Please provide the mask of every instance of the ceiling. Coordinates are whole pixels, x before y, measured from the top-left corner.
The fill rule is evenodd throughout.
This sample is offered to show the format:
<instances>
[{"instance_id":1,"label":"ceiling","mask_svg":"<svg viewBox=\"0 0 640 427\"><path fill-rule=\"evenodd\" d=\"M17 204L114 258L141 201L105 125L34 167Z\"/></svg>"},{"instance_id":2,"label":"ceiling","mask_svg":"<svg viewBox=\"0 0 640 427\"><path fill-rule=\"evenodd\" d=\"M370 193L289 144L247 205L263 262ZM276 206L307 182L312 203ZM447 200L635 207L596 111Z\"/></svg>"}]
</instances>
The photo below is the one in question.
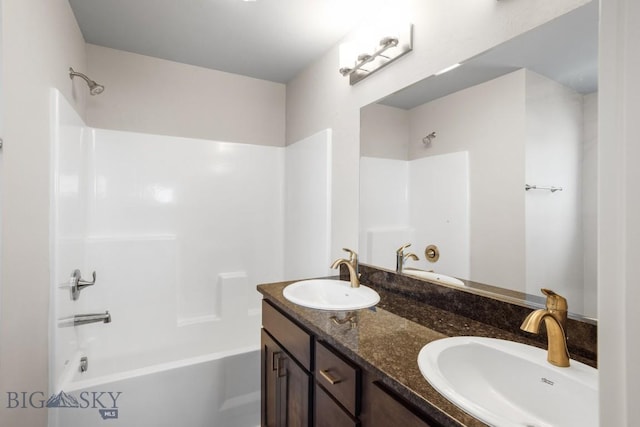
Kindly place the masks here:
<instances>
[{"instance_id":1,"label":"ceiling","mask_svg":"<svg viewBox=\"0 0 640 427\"><path fill-rule=\"evenodd\" d=\"M437 76L432 76L386 97L378 103L399 108L410 109L422 104L458 91L493 79L524 67L584 94L595 92L598 86L598 1L593 1L585 5L503 43L487 51L465 61L457 68Z\"/></svg>"},{"instance_id":2,"label":"ceiling","mask_svg":"<svg viewBox=\"0 0 640 427\"><path fill-rule=\"evenodd\" d=\"M86 42L112 48L281 83L286 83L333 46L366 18L365 12L376 9L382 0L119 0L69 0Z\"/></svg>"}]
</instances>

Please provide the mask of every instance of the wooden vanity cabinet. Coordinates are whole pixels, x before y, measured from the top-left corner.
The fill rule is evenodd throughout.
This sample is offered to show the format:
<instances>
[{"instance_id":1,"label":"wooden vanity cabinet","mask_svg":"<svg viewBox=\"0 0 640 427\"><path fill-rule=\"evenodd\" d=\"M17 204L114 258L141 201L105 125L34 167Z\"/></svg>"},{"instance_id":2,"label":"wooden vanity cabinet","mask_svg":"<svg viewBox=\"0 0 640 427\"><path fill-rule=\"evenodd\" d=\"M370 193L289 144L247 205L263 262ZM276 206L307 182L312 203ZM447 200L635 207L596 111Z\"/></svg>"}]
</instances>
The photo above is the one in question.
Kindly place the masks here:
<instances>
[{"instance_id":1,"label":"wooden vanity cabinet","mask_svg":"<svg viewBox=\"0 0 640 427\"><path fill-rule=\"evenodd\" d=\"M261 334L262 386L262 426L275 427L287 426L292 427L306 427L311 425L311 399L310 387L312 383L311 376L263 330Z\"/></svg>"},{"instance_id":2,"label":"wooden vanity cabinet","mask_svg":"<svg viewBox=\"0 0 640 427\"><path fill-rule=\"evenodd\" d=\"M312 426L312 407L311 403L312 395L311 354L313 343L313 337L268 303L263 300L262 309L262 318L263 328L261 332L261 414L261 425L267 427L307 427Z\"/></svg>"},{"instance_id":3,"label":"wooden vanity cabinet","mask_svg":"<svg viewBox=\"0 0 640 427\"><path fill-rule=\"evenodd\" d=\"M366 375L364 383L363 396L363 413L361 417L363 424L369 427L411 426L414 427L439 427L440 425L415 408L410 404L390 390L381 382Z\"/></svg>"},{"instance_id":4,"label":"wooden vanity cabinet","mask_svg":"<svg viewBox=\"0 0 640 427\"><path fill-rule=\"evenodd\" d=\"M262 415L261 426L266 427L296 427L300 426L319 427L440 427L425 414L387 388L379 379L326 343L309 333L302 327L268 302L263 300L263 328L261 334L261 359Z\"/></svg>"}]
</instances>

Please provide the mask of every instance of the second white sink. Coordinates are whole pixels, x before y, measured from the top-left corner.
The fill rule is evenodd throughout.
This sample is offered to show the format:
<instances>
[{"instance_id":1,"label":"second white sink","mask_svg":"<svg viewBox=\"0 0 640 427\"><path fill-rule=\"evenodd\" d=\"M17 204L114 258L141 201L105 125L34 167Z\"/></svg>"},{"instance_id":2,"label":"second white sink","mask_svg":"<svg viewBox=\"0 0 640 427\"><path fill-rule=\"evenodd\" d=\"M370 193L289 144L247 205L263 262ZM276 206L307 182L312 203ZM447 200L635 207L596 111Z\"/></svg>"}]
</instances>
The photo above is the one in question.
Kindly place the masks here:
<instances>
[{"instance_id":1,"label":"second white sink","mask_svg":"<svg viewBox=\"0 0 640 427\"><path fill-rule=\"evenodd\" d=\"M465 286L464 282L456 278L437 273L422 270L418 269L408 268L404 268L403 273L411 276L427 280L434 282L463 287Z\"/></svg>"},{"instance_id":2,"label":"second white sink","mask_svg":"<svg viewBox=\"0 0 640 427\"><path fill-rule=\"evenodd\" d=\"M598 370L573 360L570 367L562 368L551 365L546 360L547 352L539 348L505 340L477 337L451 337L428 343L419 353L418 364L422 374L434 388L462 409L486 423L493 426L568 427L598 426Z\"/></svg>"},{"instance_id":3,"label":"second white sink","mask_svg":"<svg viewBox=\"0 0 640 427\"><path fill-rule=\"evenodd\" d=\"M311 308L327 310L351 310L367 308L376 305L380 299L379 294L374 290L368 287L361 285L357 288L351 288L350 282L337 280L325 279L313 279L293 283L285 287L283 291L283 296L288 300L299 305Z\"/></svg>"}]
</instances>

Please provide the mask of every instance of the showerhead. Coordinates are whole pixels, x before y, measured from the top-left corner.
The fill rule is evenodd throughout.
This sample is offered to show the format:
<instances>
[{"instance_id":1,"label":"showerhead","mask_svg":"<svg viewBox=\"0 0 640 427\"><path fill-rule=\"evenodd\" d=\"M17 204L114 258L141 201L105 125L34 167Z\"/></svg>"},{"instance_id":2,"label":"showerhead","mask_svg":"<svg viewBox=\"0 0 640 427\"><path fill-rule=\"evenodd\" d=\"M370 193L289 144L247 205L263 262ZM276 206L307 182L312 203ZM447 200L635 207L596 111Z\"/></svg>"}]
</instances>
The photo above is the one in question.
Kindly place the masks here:
<instances>
[{"instance_id":1,"label":"showerhead","mask_svg":"<svg viewBox=\"0 0 640 427\"><path fill-rule=\"evenodd\" d=\"M104 86L101 85L96 83L97 82L91 81L93 82L89 83L90 93L92 95L97 95L101 94L104 90Z\"/></svg>"},{"instance_id":2,"label":"showerhead","mask_svg":"<svg viewBox=\"0 0 640 427\"><path fill-rule=\"evenodd\" d=\"M97 95L103 92L105 88L101 85L92 80L82 73L74 71L70 66L69 71L69 75L71 79L77 76L82 78L88 85L91 95Z\"/></svg>"}]
</instances>

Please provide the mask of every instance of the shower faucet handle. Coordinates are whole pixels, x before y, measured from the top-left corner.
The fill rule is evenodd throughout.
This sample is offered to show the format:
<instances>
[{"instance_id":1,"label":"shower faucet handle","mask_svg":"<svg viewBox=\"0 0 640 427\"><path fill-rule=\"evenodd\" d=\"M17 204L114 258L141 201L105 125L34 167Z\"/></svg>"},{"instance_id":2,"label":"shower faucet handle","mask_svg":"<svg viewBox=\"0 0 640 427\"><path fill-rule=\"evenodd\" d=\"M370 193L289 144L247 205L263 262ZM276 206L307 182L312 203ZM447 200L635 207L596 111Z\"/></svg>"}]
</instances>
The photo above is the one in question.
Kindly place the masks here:
<instances>
[{"instance_id":1,"label":"shower faucet handle","mask_svg":"<svg viewBox=\"0 0 640 427\"><path fill-rule=\"evenodd\" d=\"M89 286L93 286L96 281L96 273L97 272L93 271L92 276L93 281L87 281L82 279L80 270L76 269L72 274L70 281L71 283L71 292L72 300L76 301L79 297L81 290Z\"/></svg>"}]
</instances>

